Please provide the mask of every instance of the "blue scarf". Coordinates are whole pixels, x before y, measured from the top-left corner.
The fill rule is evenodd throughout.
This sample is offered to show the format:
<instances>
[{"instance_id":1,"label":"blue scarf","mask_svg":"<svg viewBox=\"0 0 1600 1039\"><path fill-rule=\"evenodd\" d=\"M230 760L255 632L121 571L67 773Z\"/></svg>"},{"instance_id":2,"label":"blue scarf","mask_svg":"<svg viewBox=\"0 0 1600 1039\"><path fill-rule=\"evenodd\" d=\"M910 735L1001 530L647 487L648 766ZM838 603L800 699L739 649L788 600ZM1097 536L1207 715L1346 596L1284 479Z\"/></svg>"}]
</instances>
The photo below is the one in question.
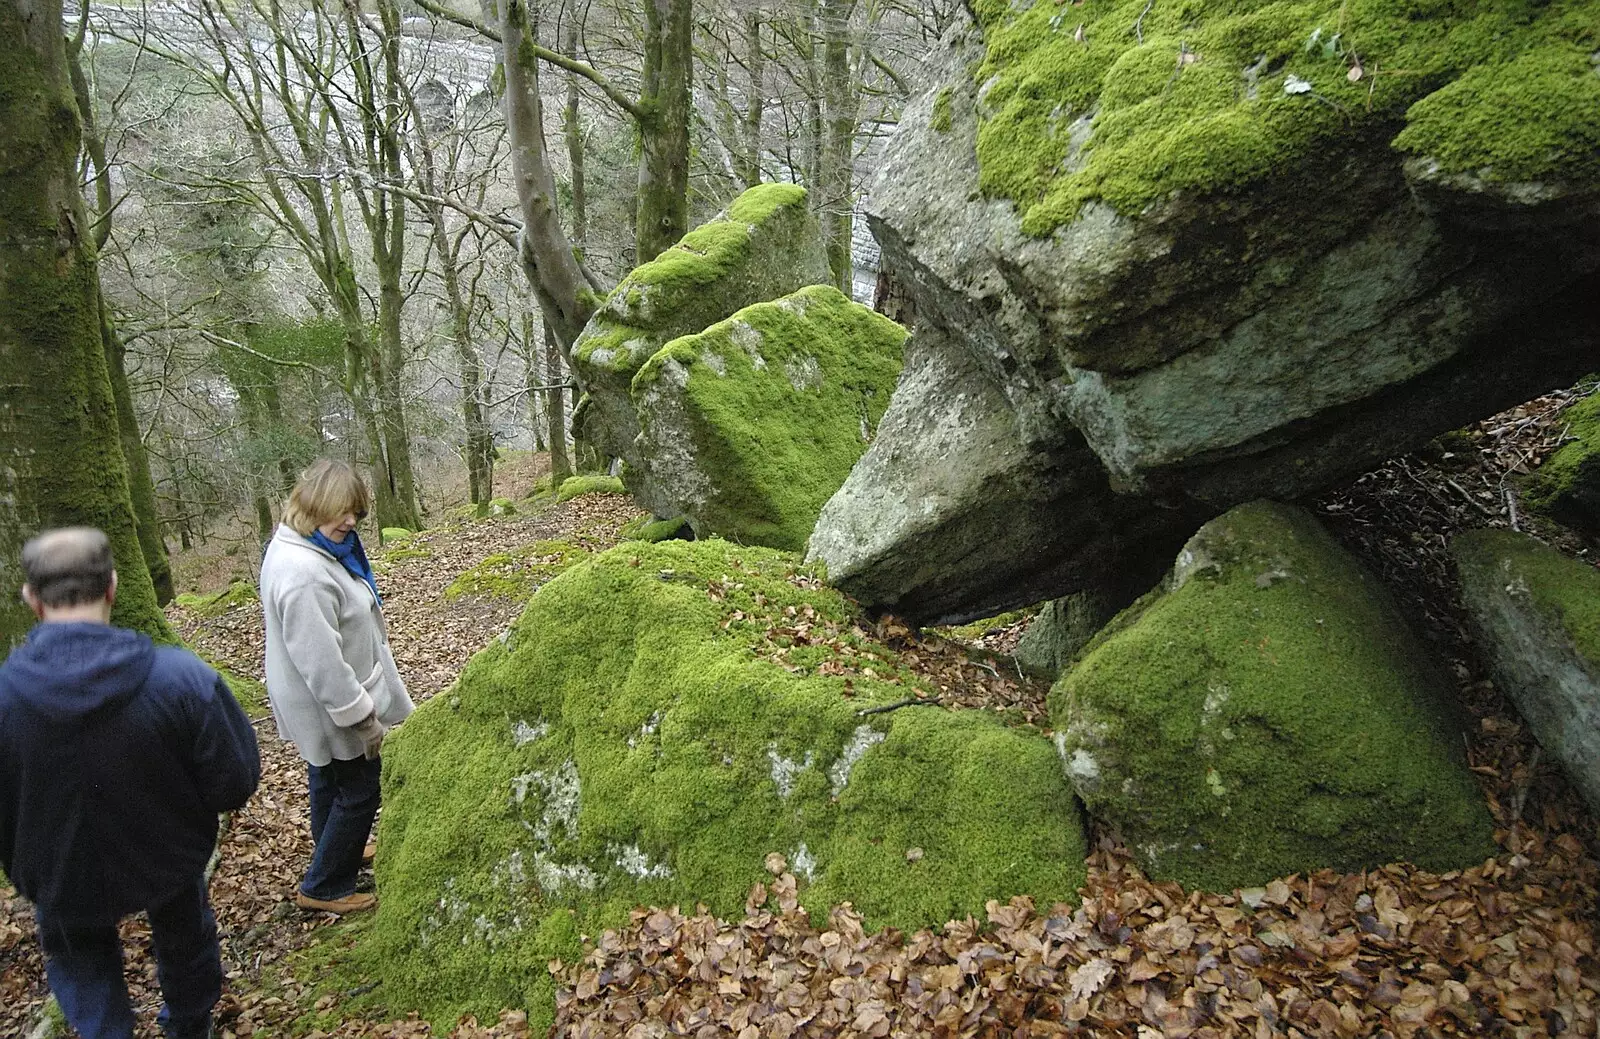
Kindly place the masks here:
<instances>
[{"instance_id":1,"label":"blue scarf","mask_svg":"<svg viewBox=\"0 0 1600 1039\"><path fill-rule=\"evenodd\" d=\"M342 542L334 542L319 530L315 529L306 537L309 541L331 554L352 575L364 581L371 589L377 602L381 605L381 598L376 585L375 576L357 533L353 529Z\"/></svg>"}]
</instances>

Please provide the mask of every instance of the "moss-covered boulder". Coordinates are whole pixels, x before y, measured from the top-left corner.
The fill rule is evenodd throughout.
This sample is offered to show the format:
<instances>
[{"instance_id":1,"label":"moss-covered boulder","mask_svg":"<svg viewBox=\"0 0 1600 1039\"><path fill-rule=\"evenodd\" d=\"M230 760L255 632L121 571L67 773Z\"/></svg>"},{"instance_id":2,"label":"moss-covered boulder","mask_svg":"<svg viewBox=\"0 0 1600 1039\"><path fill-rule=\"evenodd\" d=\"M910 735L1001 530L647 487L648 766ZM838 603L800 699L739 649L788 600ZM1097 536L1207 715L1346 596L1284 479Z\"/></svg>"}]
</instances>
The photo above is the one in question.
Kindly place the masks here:
<instances>
[{"instance_id":1,"label":"moss-covered boulder","mask_svg":"<svg viewBox=\"0 0 1600 1039\"><path fill-rule=\"evenodd\" d=\"M748 189L715 219L690 231L679 243L625 277L586 326L573 347L573 367L587 395L577 436L607 453L637 463L633 440L640 430L629 392L634 375L659 348L679 336L697 333L748 305L777 298L809 285L831 280L818 224L808 206L805 189L793 184L765 184Z\"/></svg>"},{"instance_id":2,"label":"moss-covered boulder","mask_svg":"<svg viewBox=\"0 0 1600 1039\"><path fill-rule=\"evenodd\" d=\"M1489 661L1497 684L1512 700L1541 745L1561 766L1595 813L1600 816L1600 570L1522 534L1503 530L1476 530L1457 537L1451 544L1465 600L1481 648Z\"/></svg>"},{"instance_id":3,"label":"moss-covered boulder","mask_svg":"<svg viewBox=\"0 0 1600 1039\"><path fill-rule=\"evenodd\" d=\"M1525 498L1529 506L1557 520L1593 536L1600 536L1600 392L1595 392L1563 412L1561 419L1573 441L1561 447L1545 461L1526 483Z\"/></svg>"},{"instance_id":4,"label":"moss-covered boulder","mask_svg":"<svg viewBox=\"0 0 1600 1039\"><path fill-rule=\"evenodd\" d=\"M657 352L635 376L632 392L640 421L639 464L628 469L629 484L641 470L667 512L685 514L698 537L715 533L739 542L802 551L824 503L837 491L869 444L893 392L900 369L905 329L827 286L812 286L776 301L752 305L700 333L676 339Z\"/></svg>"},{"instance_id":5,"label":"moss-covered boulder","mask_svg":"<svg viewBox=\"0 0 1600 1039\"><path fill-rule=\"evenodd\" d=\"M1050 706L1067 771L1092 813L1117 826L1151 876L1214 890L1256 885L1276 876L1322 868L1355 871L1402 859L1439 871L1476 864L1494 851L1489 813L1464 760L1462 740L1441 675L1379 584L1308 515L1285 506L1258 501L1235 509L1202 528L1182 551L1169 581L1117 617L1051 692Z\"/></svg>"},{"instance_id":6,"label":"moss-covered boulder","mask_svg":"<svg viewBox=\"0 0 1600 1039\"><path fill-rule=\"evenodd\" d=\"M1100 511L1105 498L1078 458L1087 453L1120 497L1151 512L1199 502L1209 517L1262 495L1290 501L1314 494L1443 433L1577 379L1595 368L1600 302L1600 84L1591 56L1600 48L1600 0L1531 3L1341 0L973 0L925 65L925 88L909 102L867 189L867 213L887 274L916 315L916 335L943 335L969 370L945 397L1002 401L991 427L1014 426L1022 451L972 455L957 487L995 485L994 497L880 511L881 521L834 528L837 560L862 577L847 588L877 606L928 597L909 581L963 557L926 533L981 528L983 510L1016 516L993 530L995 562L949 580L968 600L938 615L991 611L1085 589L1120 562L1072 529L1068 517ZM888 424L873 448L886 457L922 454L919 423ZM1075 552L1106 561L1103 572L1059 564ZM992 597L994 587L1020 590L1009 602Z\"/></svg>"},{"instance_id":7,"label":"moss-covered boulder","mask_svg":"<svg viewBox=\"0 0 1600 1039\"><path fill-rule=\"evenodd\" d=\"M1049 740L1031 731L1008 728L990 714L923 707L863 715L861 709L906 697L888 649L831 635L876 660L877 679L822 666L838 651L806 635L849 628L852 606L787 555L713 541L627 544L579 565L540 589L508 636L474 658L454 689L429 701L386 741L378 916L363 952L381 972L386 1000L452 1023L460 1012L527 1006L537 1028L551 1020L553 992L545 967L550 958L578 956L581 939L623 922L634 905L704 904L736 919L770 852L783 853L801 882L801 901L815 913L850 899L873 926L918 927L982 911L986 899L1028 892L1042 904L1072 898L1085 876L1079 812ZM783 664L766 658L785 646Z\"/></svg>"}]
</instances>

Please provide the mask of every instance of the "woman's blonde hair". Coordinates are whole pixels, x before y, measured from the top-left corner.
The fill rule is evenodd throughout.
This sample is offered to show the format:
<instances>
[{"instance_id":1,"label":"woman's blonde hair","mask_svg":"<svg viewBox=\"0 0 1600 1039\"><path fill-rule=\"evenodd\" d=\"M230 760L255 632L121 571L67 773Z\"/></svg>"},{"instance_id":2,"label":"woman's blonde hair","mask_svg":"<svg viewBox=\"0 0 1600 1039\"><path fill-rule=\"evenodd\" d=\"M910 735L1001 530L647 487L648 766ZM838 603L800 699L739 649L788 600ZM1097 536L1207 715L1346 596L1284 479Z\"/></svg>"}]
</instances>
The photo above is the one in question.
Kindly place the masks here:
<instances>
[{"instance_id":1,"label":"woman's blonde hair","mask_svg":"<svg viewBox=\"0 0 1600 1039\"><path fill-rule=\"evenodd\" d=\"M366 513L370 500L367 486L351 466L341 461L321 458L303 472L289 495L283 509L283 522L302 535L308 535L319 526L337 520L347 513L355 513L359 517Z\"/></svg>"}]
</instances>

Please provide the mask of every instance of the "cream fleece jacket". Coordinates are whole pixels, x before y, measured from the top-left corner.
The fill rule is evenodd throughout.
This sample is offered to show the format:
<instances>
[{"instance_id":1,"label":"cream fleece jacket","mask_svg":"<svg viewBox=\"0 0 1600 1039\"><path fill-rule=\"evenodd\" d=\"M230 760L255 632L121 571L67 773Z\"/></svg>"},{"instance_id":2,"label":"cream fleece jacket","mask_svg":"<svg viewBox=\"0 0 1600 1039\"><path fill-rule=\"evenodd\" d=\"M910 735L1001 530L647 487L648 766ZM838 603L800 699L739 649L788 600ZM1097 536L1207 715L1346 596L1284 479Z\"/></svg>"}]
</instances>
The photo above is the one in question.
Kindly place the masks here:
<instances>
[{"instance_id":1,"label":"cream fleece jacket","mask_svg":"<svg viewBox=\"0 0 1600 1039\"><path fill-rule=\"evenodd\" d=\"M280 737L295 744L301 756L312 765L327 765L332 759L351 760L363 757L364 743L352 728L375 711L384 725L398 724L415 709L396 668L380 606L367 584L347 571L335 558L286 525L280 525L263 557L260 586L266 629L266 687Z\"/></svg>"}]
</instances>

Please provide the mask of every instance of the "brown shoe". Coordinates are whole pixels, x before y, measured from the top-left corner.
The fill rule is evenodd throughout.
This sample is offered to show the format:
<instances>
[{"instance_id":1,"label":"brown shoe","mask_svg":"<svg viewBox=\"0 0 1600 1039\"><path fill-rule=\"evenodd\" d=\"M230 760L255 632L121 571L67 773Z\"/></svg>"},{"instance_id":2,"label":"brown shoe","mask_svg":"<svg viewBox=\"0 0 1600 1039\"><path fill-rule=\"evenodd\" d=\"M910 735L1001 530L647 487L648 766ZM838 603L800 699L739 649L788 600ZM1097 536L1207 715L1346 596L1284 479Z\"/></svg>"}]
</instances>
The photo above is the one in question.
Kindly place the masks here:
<instances>
[{"instance_id":1,"label":"brown shoe","mask_svg":"<svg viewBox=\"0 0 1600 1039\"><path fill-rule=\"evenodd\" d=\"M376 843L369 840L364 847L361 862L363 866L370 865L374 862L376 853Z\"/></svg>"},{"instance_id":2,"label":"brown shoe","mask_svg":"<svg viewBox=\"0 0 1600 1039\"><path fill-rule=\"evenodd\" d=\"M377 905L377 897L370 893L356 893L333 900L325 900L313 898L297 890L293 900L299 908L333 913L339 915L369 910Z\"/></svg>"}]
</instances>

